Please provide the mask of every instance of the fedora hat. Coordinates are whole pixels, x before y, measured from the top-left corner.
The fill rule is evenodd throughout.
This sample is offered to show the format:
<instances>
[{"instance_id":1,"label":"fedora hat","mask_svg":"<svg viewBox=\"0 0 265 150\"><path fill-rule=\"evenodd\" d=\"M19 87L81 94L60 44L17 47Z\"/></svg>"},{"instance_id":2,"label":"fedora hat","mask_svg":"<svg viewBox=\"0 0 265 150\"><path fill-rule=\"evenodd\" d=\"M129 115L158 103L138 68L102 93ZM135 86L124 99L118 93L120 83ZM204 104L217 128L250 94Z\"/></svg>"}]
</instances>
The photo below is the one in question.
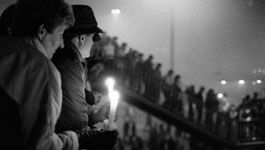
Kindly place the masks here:
<instances>
[{"instance_id":1,"label":"fedora hat","mask_svg":"<svg viewBox=\"0 0 265 150\"><path fill-rule=\"evenodd\" d=\"M97 22L93 11L91 7L86 5L72 5L72 7L75 19L75 23L72 27L68 28L65 32L65 34L84 34L95 33L98 35L97 33L102 33L103 31L97 26Z\"/></svg>"}]
</instances>

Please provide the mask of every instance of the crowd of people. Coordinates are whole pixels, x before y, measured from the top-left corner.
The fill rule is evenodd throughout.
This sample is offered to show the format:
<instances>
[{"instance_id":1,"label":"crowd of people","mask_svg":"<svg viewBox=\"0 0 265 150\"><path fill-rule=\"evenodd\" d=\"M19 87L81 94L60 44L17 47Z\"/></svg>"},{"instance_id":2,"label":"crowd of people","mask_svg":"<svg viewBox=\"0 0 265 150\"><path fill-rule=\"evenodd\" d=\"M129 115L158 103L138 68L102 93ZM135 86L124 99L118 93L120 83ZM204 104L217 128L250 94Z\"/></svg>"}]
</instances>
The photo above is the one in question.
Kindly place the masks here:
<instances>
[{"instance_id":1,"label":"crowd of people","mask_svg":"<svg viewBox=\"0 0 265 150\"><path fill-rule=\"evenodd\" d=\"M162 63L154 65L152 54L144 61L143 54L130 47L127 53L127 43L118 44L117 37L110 38L98 26L92 8L86 5L69 5L63 0L18 0L15 4L10 5L2 14L0 20L0 70L0 90L2 102L1 109L2 122L0 126L0 132L3 138L0 143L0 149L80 149L112 149L117 141L120 149L144 149L145 145L152 149L176 149L181 135L185 139L186 135L177 130L174 135L169 134L170 126L150 126L148 130L151 138L148 144L144 143L136 134L135 123L131 122L124 124L124 135L123 139L118 139L117 125L107 121L109 113L109 102L106 97L107 93L103 85L105 75L110 73L117 77L119 83L127 87L131 90L143 96L148 100L178 115L213 132L220 131L220 135L230 139L234 136L238 126L238 122L250 122L254 121L258 123L264 121L265 104L263 99L259 99L256 92L253 97L247 96L237 108L233 105L228 106L218 99L214 90L209 89L204 99L205 88L201 87L197 93L193 85L183 88L181 81L181 76L175 74L172 69L163 77L161 71ZM265 131L256 124L246 125L244 123L242 137L255 137L255 140L262 140ZM155 145L158 140L159 146Z\"/></svg>"},{"instance_id":2,"label":"crowd of people","mask_svg":"<svg viewBox=\"0 0 265 150\"><path fill-rule=\"evenodd\" d=\"M145 120L139 129L139 122L137 122L136 117L137 117L136 113L130 113L129 114L127 110L125 117L122 133L118 141L116 146L116 150L190 150L189 143L189 134L181 131L178 128L149 115L150 114L143 115L143 112L138 112ZM139 111L138 109L134 111Z\"/></svg>"},{"instance_id":3,"label":"crowd of people","mask_svg":"<svg viewBox=\"0 0 265 150\"><path fill-rule=\"evenodd\" d=\"M138 94L140 94L148 100L174 113L180 117L182 117L216 134L216 133L223 137L235 141L251 136L251 140L263 140L265 134L261 126L264 116L265 100L258 98L258 94L255 92L252 99L248 94L237 108L234 104L228 104L226 94L218 98L217 94L214 89L210 89L206 92L205 87L201 86L197 92L194 85L186 86L183 85L181 79L181 75L175 74L173 70L168 71L165 76L162 75L161 70L162 65L160 63L156 64L153 63L153 56L149 55L145 61L143 58L143 54L132 48L128 48L127 43L118 44L117 37L112 38L103 33L101 41L95 43L92 56L96 58L103 58L105 61L106 70L116 76L120 82L122 84Z\"/></svg>"}]
</instances>

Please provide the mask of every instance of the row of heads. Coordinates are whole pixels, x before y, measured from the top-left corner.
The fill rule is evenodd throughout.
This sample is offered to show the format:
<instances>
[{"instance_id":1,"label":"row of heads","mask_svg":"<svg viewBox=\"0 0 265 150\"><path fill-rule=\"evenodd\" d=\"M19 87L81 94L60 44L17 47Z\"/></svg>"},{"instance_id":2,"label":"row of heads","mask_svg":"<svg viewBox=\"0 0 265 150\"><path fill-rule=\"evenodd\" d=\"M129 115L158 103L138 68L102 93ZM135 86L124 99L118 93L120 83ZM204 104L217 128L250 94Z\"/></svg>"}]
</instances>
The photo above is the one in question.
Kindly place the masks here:
<instances>
[{"instance_id":1,"label":"row of heads","mask_svg":"<svg viewBox=\"0 0 265 150\"><path fill-rule=\"evenodd\" d=\"M94 13L91 7L86 5L74 5L70 6L62 0L18 0L17 4L13 4L4 10L0 18L0 36L4 36L12 34L19 36L29 36L33 37L37 32L39 26L44 24L48 31L48 32L52 32L56 26L63 24L67 25L69 28L63 33L66 35L90 34L93 33L94 35L93 40L96 41L100 40L99 32L100 33L104 32L98 26Z\"/></svg>"}]
</instances>

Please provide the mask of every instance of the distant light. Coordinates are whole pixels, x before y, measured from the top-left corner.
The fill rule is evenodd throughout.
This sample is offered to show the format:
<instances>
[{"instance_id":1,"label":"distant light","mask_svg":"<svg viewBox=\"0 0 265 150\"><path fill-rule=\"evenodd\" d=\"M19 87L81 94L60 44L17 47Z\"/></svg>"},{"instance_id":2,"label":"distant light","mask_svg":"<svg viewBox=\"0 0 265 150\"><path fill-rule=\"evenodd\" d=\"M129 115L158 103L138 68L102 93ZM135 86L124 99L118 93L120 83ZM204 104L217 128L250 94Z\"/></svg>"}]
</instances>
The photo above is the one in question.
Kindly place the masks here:
<instances>
[{"instance_id":1,"label":"distant light","mask_svg":"<svg viewBox=\"0 0 265 150\"><path fill-rule=\"evenodd\" d=\"M222 93L218 93L217 97L220 99L222 99L224 95Z\"/></svg>"},{"instance_id":2,"label":"distant light","mask_svg":"<svg viewBox=\"0 0 265 150\"><path fill-rule=\"evenodd\" d=\"M119 15L121 11L119 10L121 9L112 9L111 12L113 15Z\"/></svg>"},{"instance_id":3,"label":"distant light","mask_svg":"<svg viewBox=\"0 0 265 150\"><path fill-rule=\"evenodd\" d=\"M246 113L250 113L250 109L246 109L245 112Z\"/></svg>"},{"instance_id":4,"label":"distant light","mask_svg":"<svg viewBox=\"0 0 265 150\"><path fill-rule=\"evenodd\" d=\"M247 117L246 120L248 122L252 120L252 118L251 117Z\"/></svg>"},{"instance_id":5,"label":"distant light","mask_svg":"<svg viewBox=\"0 0 265 150\"><path fill-rule=\"evenodd\" d=\"M258 71L260 74L263 70L259 68Z\"/></svg>"},{"instance_id":6,"label":"distant light","mask_svg":"<svg viewBox=\"0 0 265 150\"><path fill-rule=\"evenodd\" d=\"M245 81L243 80L239 80L238 84L239 83L241 85L245 84Z\"/></svg>"},{"instance_id":7,"label":"distant light","mask_svg":"<svg viewBox=\"0 0 265 150\"><path fill-rule=\"evenodd\" d=\"M255 69L254 68L253 73L257 73L257 70Z\"/></svg>"},{"instance_id":8,"label":"distant light","mask_svg":"<svg viewBox=\"0 0 265 150\"><path fill-rule=\"evenodd\" d=\"M257 80L255 81L259 84L263 82L261 80Z\"/></svg>"},{"instance_id":9,"label":"distant light","mask_svg":"<svg viewBox=\"0 0 265 150\"><path fill-rule=\"evenodd\" d=\"M224 85L228 82L226 80L222 80L221 83L223 85Z\"/></svg>"}]
</instances>

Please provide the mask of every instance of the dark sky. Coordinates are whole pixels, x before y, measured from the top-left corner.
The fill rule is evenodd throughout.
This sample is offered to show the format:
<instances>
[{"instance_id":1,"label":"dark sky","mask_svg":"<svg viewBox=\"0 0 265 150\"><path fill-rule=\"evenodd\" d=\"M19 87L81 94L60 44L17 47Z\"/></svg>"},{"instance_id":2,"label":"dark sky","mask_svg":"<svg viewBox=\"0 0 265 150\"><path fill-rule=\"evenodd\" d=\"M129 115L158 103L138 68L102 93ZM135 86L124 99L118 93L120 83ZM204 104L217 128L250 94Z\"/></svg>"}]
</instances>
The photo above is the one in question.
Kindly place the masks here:
<instances>
[{"instance_id":1,"label":"dark sky","mask_svg":"<svg viewBox=\"0 0 265 150\"><path fill-rule=\"evenodd\" d=\"M253 69L260 69L265 72L265 2L261 0L162 0L66 0L73 4L85 4L89 5L93 8L100 27L104 29L109 35L118 37L120 42L127 42L129 46L145 54L145 59L149 54L153 54L156 62L161 62L163 66L163 74L170 68L170 34L172 31L170 27L173 17L174 19L174 71L182 76L183 84L187 85L194 84L197 90L202 85L206 86L206 89L213 88L218 92L226 92L232 101L232 103L237 103L248 93L255 91L262 93L263 84L253 86L251 82L257 79L265 80L263 73L253 73ZM118 8L122 11L119 16L115 17L110 13L113 8ZM15 1L7 0L0 0L0 6L3 8ZM246 80L246 85L240 87L235 83L240 79ZM219 85L222 79L229 80L227 85Z\"/></svg>"}]
</instances>

